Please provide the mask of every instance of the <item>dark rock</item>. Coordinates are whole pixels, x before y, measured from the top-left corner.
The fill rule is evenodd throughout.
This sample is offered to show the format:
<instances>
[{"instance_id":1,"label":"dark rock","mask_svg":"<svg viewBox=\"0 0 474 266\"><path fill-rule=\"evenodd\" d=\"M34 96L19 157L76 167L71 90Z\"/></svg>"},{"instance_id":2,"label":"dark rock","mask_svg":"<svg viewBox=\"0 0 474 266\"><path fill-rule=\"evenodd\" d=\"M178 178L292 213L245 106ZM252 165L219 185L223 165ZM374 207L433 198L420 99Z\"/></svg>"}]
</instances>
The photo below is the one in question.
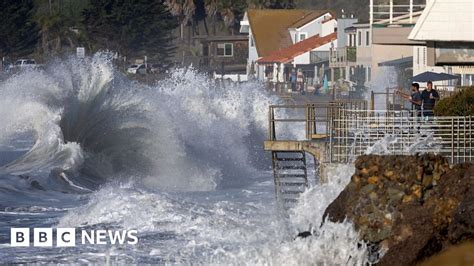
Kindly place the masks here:
<instances>
[{"instance_id":1,"label":"dark rock","mask_svg":"<svg viewBox=\"0 0 474 266\"><path fill-rule=\"evenodd\" d=\"M447 160L440 156L428 154L420 156L384 156L370 155L360 156L356 161L356 172L348 185L335 201L330 204L326 210L324 216L334 222L341 222L347 218L353 221L363 240L382 249L388 249L384 256L379 260L379 265L413 265L453 245L470 240L474 240L474 164L463 164L457 165L450 169Z\"/></svg>"},{"instance_id":2,"label":"dark rock","mask_svg":"<svg viewBox=\"0 0 474 266\"><path fill-rule=\"evenodd\" d=\"M297 238L305 238L313 235L312 234L310 231L303 231L305 232L300 232L297 236Z\"/></svg>"}]
</instances>

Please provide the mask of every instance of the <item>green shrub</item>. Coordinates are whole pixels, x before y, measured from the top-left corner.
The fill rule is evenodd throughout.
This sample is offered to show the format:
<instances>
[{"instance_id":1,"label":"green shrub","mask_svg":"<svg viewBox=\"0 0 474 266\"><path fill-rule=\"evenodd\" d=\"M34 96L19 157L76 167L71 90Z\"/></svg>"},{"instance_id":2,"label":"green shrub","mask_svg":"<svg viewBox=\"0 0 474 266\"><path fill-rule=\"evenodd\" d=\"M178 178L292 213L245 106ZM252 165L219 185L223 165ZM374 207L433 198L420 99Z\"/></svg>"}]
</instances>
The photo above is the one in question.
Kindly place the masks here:
<instances>
[{"instance_id":1,"label":"green shrub","mask_svg":"<svg viewBox=\"0 0 474 266\"><path fill-rule=\"evenodd\" d=\"M474 86L466 88L452 96L442 99L437 103L434 109L435 116L474 116Z\"/></svg>"}]
</instances>

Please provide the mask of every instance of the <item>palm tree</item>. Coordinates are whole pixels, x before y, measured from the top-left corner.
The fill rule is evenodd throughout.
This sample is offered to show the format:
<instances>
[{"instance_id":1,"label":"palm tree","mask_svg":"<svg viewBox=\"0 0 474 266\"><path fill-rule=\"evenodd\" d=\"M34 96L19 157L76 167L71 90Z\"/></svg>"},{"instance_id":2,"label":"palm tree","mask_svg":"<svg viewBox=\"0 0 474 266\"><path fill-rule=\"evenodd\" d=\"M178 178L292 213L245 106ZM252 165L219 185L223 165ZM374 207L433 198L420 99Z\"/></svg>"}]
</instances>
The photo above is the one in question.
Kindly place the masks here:
<instances>
[{"instance_id":1,"label":"palm tree","mask_svg":"<svg viewBox=\"0 0 474 266\"><path fill-rule=\"evenodd\" d=\"M166 0L165 4L167 5L170 12L173 16L179 17L181 30L180 31L180 37L182 41L184 38L184 26L186 26L189 21L191 21L193 16L195 12L196 7L193 0Z\"/></svg>"},{"instance_id":2,"label":"palm tree","mask_svg":"<svg viewBox=\"0 0 474 266\"><path fill-rule=\"evenodd\" d=\"M213 32L214 36L216 33L216 18L218 11L218 7L219 5L217 0L206 0L205 3L205 5L206 15L212 18L212 22ZM209 35L209 32L208 32L206 20L204 19L205 26L207 34Z\"/></svg>"}]
</instances>

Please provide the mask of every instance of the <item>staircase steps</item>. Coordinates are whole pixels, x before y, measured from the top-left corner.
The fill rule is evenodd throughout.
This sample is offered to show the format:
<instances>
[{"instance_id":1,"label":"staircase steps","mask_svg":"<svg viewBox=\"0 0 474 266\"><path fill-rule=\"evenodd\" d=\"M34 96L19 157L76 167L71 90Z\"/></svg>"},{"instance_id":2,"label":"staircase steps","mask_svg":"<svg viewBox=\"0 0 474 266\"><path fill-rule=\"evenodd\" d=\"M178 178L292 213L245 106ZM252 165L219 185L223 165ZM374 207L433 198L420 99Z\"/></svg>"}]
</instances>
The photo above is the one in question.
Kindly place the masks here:
<instances>
[{"instance_id":1,"label":"staircase steps","mask_svg":"<svg viewBox=\"0 0 474 266\"><path fill-rule=\"evenodd\" d=\"M304 192L308 186L307 170L305 153L300 151L282 152L277 152L272 152L274 174L276 189L277 199L282 207L286 210L293 207L297 204L300 194Z\"/></svg>"}]
</instances>

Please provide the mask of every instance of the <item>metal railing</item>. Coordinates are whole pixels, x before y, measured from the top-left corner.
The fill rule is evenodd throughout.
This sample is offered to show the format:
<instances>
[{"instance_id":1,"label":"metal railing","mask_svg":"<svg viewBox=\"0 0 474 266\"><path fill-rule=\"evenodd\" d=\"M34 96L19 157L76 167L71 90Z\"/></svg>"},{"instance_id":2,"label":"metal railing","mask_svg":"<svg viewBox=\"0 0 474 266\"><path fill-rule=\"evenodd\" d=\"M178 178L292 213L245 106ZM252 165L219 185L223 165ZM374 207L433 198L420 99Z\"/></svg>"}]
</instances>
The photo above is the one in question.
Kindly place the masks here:
<instances>
[{"instance_id":1,"label":"metal railing","mask_svg":"<svg viewBox=\"0 0 474 266\"><path fill-rule=\"evenodd\" d=\"M302 105L272 105L269 109L269 141L311 141L317 139L327 142L325 162L338 163L349 163L358 156L368 152L386 154L405 155L410 154L432 152L443 155L453 164L474 161L474 119L470 116L442 117L428 116L424 117L412 111L379 111L369 110L367 101L339 100L334 102L324 103L314 103Z\"/></svg>"},{"instance_id":2,"label":"metal railing","mask_svg":"<svg viewBox=\"0 0 474 266\"><path fill-rule=\"evenodd\" d=\"M289 140L284 138L295 138L294 134L278 134L277 129L279 125L293 123L292 128L295 123L300 123L305 129L305 135L301 137L305 140L311 140L316 135L323 135L330 136L331 124L340 112L340 110L346 109L361 110L367 110L367 102L362 100L358 101L348 100L340 100L326 103L313 103L301 105L273 105L269 107L269 140Z\"/></svg>"},{"instance_id":3,"label":"metal railing","mask_svg":"<svg viewBox=\"0 0 474 266\"><path fill-rule=\"evenodd\" d=\"M389 24L396 23L401 20L405 20L410 24L414 23L414 15L419 12L423 11L426 5L426 0L370 0L369 5L369 19L370 24L379 23L385 23Z\"/></svg>"},{"instance_id":4,"label":"metal railing","mask_svg":"<svg viewBox=\"0 0 474 266\"><path fill-rule=\"evenodd\" d=\"M463 90L465 88L461 87L445 85L436 85L435 88L436 92L437 91L441 98L449 97Z\"/></svg>"},{"instance_id":5,"label":"metal railing","mask_svg":"<svg viewBox=\"0 0 474 266\"><path fill-rule=\"evenodd\" d=\"M333 48L330 50L329 67L340 67L356 65L357 61L357 58L356 47L341 47L339 48Z\"/></svg>"},{"instance_id":6,"label":"metal railing","mask_svg":"<svg viewBox=\"0 0 474 266\"><path fill-rule=\"evenodd\" d=\"M408 109L404 107L411 105L408 101L398 96L395 92L395 90L407 95L411 95L414 92L401 88L386 88L384 92L379 92L371 91L370 102L370 110L376 110L375 104L377 96L385 96L385 109L391 111L398 111ZM435 87L441 99L452 96L457 93L465 89L461 87L437 85Z\"/></svg>"},{"instance_id":7,"label":"metal railing","mask_svg":"<svg viewBox=\"0 0 474 266\"><path fill-rule=\"evenodd\" d=\"M338 117L332 123L333 134L330 140L331 151L330 162L344 163L349 162L359 155L369 152L404 155L418 153L434 152L445 156L452 164L465 162L474 160L474 120L471 116L465 117L422 117L413 112L403 111L392 111L380 112L374 111L340 110Z\"/></svg>"}]
</instances>

